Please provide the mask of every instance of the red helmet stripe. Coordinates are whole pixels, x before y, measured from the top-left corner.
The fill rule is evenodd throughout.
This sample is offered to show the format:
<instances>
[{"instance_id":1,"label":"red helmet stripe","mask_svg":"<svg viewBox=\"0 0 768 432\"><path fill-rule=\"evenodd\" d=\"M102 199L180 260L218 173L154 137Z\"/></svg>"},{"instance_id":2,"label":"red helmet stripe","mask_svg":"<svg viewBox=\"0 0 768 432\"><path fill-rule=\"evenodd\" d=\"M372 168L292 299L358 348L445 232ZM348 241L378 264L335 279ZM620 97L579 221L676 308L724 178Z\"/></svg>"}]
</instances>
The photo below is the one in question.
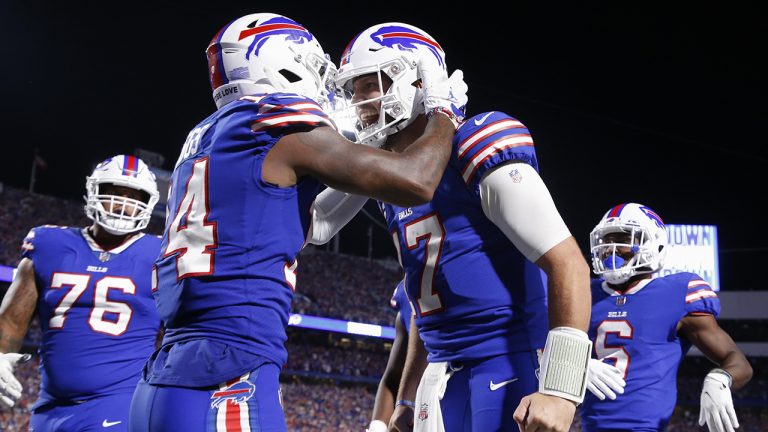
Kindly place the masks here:
<instances>
[{"instance_id":1,"label":"red helmet stripe","mask_svg":"<svg viewBox=\"0 0 768 432\"><path fill-rule=\"evenodd\" d=\"M132 176L136 177L138 170L138 159L134 156L126 155L124 161L123 170L122 174L128 176Z\"/></svg>"},{"instance_id":2,"label":"red helmet stripe","mask_svg":"<svg viewBox=\"0 0 768 432\"><path fill-rule=\"evenodd\" d=\"M411 38L416 39L433 46L441 51L443 51L442 47L435 41L424 36L415 33L399 32L392 32L390 33L386 33L382 35L382 38L397 37Z\"/></svg>"},{"instance_id":3,"label":"red helmet stripe","mask_svg":"<svg viewBox=\"0 0 768 432\"><path fill-rule=\"evenodd\" d=\"M275 30L287 29L298 30L298 31L307 32L306 29L299 25L283 23L277 23L273 24L269 24L258 26L254 28L246 30L241 31L238 40L241 40L245 38L253 35Z\"/></svg>"},{"instance_id":4,"label":"red helmet stripe","mask_svg":"<svg viewBox=\"0 0 768 432\"><path fill-rule=\"evenodd\" d=\"M615 217L619 216L624 207L628 204L624 203L619 205L618 205L611 209L607 217Z\"/></svg>"}]
</instances>

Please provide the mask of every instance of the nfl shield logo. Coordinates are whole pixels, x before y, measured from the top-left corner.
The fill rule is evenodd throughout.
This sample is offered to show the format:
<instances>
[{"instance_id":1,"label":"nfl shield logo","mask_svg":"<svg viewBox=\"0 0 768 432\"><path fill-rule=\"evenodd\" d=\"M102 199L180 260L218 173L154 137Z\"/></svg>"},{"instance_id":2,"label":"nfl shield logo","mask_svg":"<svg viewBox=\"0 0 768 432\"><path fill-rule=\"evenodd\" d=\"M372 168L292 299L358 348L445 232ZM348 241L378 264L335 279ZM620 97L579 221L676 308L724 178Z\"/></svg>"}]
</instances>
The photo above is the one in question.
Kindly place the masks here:
<instances>
[{"instance_id":1,"label":"nfl shield logo","mask_svg":"<svg viewBox=\"0 0 768 432\"><path fill-rule=\"evenodd\" d=\"M420 410L418 416L419 420L425 421L428 417L428 403L422 403L420 407Z\"/></svg>"},{"instance_id":2,"label":"nfl shield logo","mask_svg":"<svg viewBox=\"0 0 768 432\"><path fill-rule=\"evenodd\" d=\"M101 262L105 262L109 260L110 258L110 253L105 251L104 251L99 254L99 259Z\"/></svg>"},{"instance_id":3,"label":"nfl shield logo","mask_svg":"<svg viewBox=\"0 0 768 432\"><path fill-rule=\"evenodd\" d=\"M616 300L616 306L621 306L625 305L627 298L624 296L618 296Z\"/></svg>"}]
</instances>

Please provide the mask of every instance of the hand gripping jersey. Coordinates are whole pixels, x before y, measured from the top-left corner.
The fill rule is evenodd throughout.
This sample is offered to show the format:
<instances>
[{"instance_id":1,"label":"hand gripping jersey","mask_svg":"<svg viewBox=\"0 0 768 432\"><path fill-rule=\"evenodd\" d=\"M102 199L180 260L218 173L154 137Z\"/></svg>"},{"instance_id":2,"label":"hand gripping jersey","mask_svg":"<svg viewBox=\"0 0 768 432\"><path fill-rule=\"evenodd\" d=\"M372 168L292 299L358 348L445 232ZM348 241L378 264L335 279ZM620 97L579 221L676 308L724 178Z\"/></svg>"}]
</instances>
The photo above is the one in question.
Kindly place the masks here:
<instances>
[{"instance_id":1,"label":"hand gripping jersey","mask_svg":"<svg viewBox=\"0 0 768 432\"><path fill-rule=\"evenodd\" d=\"M687 315L706 314L717 316L720 310L720 304L716 294L704 280L692 273L678 273L659 278L643 280L624 294L614 291L601 279L594 279L592 285L592 311L589 334L594 343L595 357L614 365L624 372L624 378L626 382L625 393L612 400L601 401L588 392L582 406L583 430L622 429L664 430L673 412L676 401L676 379L679 363L690 347L690 342L678 336L677 329L678 322Z\"/></svg>"},{"instance_id":2,"label":"hand gripping jersey","mask_svg":"<svg viewBox=\"0 0 768 432\"><path fill-rule=\"evenodd\" d=\"M407 293L415 309L416 321L431 362L478 359L507 353L543 348L547 333L546 284L544 273L521 254L499 228L485 216L480 203L479 182L488 170L510 161L521 161L539 169L530 132L521 122L503 113L494 111L475 116L462 124L456 132L452 156L431 202L416 207L404 208L385 203L379 203L400 254L403 267L406 272Z\"/></svg>"},{"instance_id":3,"label":"hand gripping jersey","mask_svg":"<svg viewBox=\"0 0 768 432\"><path fill-rule=\"evenodd\" d=\"M109 251L102 250L93 240L85 229L50 226L41 226L31 230L25 239L22 248L22 256L33 260L36 284L39 290L38 316L42 332L42 340L39 350L42 359L40 367L41 375L40 397L36 407L52 401L66 402L87 400L99 396L133 392L139 379L143 364L155 348L155 342L160 324L151 291L151 270L158 253L160 240L156 237L140 233L128 238L125 243Z\"/></svg>"},{"instance_id":4,"label":"hand gripping jersey","mask_svg":"<svg viewBox=\"0 0 768 432\"><path fill-rule=\"evenodd\" d=\"M213 385L243 374L268 361L282 367L287 359L285 334L296 275L296 256L304 244L311 219L310 206L319 191L319 182L307 176L293 187L280 188L262 180L262 164L268 152L284 135L334 125L314 101L294 94L275 93L261 96L246 96L219 109L190 132L173 173L166 225L160 257L156 263L158 284L155 294L159 311L167 329L161 350L150 361L147 377L148 383L196 387Z\"/></svg>"}]
</instances>

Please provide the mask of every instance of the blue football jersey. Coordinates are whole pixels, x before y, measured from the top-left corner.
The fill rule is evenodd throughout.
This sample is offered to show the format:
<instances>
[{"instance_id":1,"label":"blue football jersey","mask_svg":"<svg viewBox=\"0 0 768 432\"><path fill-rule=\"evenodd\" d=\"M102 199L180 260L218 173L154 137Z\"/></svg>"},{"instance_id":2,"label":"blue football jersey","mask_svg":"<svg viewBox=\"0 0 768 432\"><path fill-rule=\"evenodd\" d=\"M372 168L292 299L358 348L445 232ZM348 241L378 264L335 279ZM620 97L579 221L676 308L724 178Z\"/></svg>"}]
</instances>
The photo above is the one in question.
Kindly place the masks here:
<instances>
[{"instance_id":1,"label":"blue football jersey","mask_svg":"<svg viewBox=\"0 0 768 432\"><path fill-rule=\"evenodd\" d=\"M585 430L608 429L643 429L664 430L676 404L676 378L679 364L690 347L690 343L678 335L677 328L679 321L687 315L710 314L716 317L720 310L719 300L716 294L702 278L692 273L678 273L659 278L643 280L623 294L613 290L600 278L592 281L592 312L589 333L593 343L595 357L614 365L624 372L624 378L626 382L625 393L612 400L601 401L588 391L582 407L582 425Z\"/></svg>"},{"instance_id":2,"label":"blue football jersey","mask_svg":"<svg viewBox=\"0 0 768 432\"><path fill-rule=\"evenodd\" d=\"M303 246L311 219L310 207L320 189L319 181L305 176L296 186L281 188L263 181L262 166L268 152L283 136L334 124L313 100L293 94L277 93L267 95L247 96L218 110L190 132L174 169L161 255L156 262L158 285L155 293L159 311L167 329L161 350L151 358L147 378L149 383L197 387L217 384L251 370L263 362L273 362L281 367L288 360L284 345L297 268L296 256Z\"/></svg>"},{"instance_id":3,"label":"blue football jersey","mask_svg":"<svg viewBox=\"0 0 768 432\"><path fill-rule=\"evenodd\" d=\"M410 324L412 312L412 309L404 287L404 280L401 280L396 287L390 301L390 305L395 312L400 314L400 318L401 324L405 327L406 331L410 331Z\"/></svg>"},{"instance_id":4,"label":"blue football jersey","mask_svg":"<svg viewBox=\"0 0 768 432\"><path fill-rule=\"evenodd\" d=\"M133 392L139 379L143 364L154 350L160 322L151 291L152 265L158 254L160 241L158 237L140 233L131 237L123 244L108 251L102 250L89 235L87 229L52 226L43 226L32 229L24 240L21 255L32 260L39 296L37 312L42 332L42 341L39 348L41 379L39 405L52 401L80 401L99 396Z\"/></svg>"},{"instance_id":5,"label":"blue football jersey","mask_svg":"<svg viewBox=\"0 0 768 432\"><path fill-rule=\"evenodd\" d=\"M532 139L528 130L521 122L501 112L493 111L470 118L460 126L455 135L452 155L431 202L418 206L405 208L385 203L379 203L400 255L406 274L406 289L415 309L416 322L431 362L475 359L508 353L543 348L547 331L546 282L544 273L521 254L499 228L485 216L480 203L479 182L488 170L510 161L522 161L539 170Z\"/></svg>"}]
</instances>

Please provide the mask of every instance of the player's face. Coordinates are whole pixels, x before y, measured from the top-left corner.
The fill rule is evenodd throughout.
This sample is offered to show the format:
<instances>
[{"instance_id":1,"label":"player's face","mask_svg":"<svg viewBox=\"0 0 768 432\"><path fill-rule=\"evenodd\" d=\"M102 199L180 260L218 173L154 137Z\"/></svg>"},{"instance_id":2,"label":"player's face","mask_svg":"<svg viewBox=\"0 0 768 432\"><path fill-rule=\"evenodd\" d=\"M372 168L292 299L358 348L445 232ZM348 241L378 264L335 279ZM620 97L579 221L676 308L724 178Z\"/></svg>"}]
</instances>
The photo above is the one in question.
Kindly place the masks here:
<instances>
[{"instance_id":1,"label":"player's face","mask_svg":"<svg viewBox=\"0 0 768 432\"><path fill-rule=\"evenodd\" d=\"M352 102L355 103L367 100L379 98L387 92L392 83L388 76L381 74L382 80L382 86L379 85L379 74L375 73L363 75L354 79L352 91L353 91ZM356 115L365 127L377 122L379 119L381 104L380 100L376 100L369 103L362 104L356 107Z\"/></svg>"},{"instance_id":2,"label":"player's face","mask_svg":"<svg viewBox=\"0 0 768 432\"><path fill-rule=\"evenodd\" d=\"M141 191L132 188L121 186L105 184L100 187L100 194L118 196L136 200L146 202L145 194ZM101 202L107 212L118 213L123 209L123 202L114 202L110 200L105 200ZM135 216L139 212L138 208L130 203L125 203L124 214L131 216Z\"/></svg>"},{"instance_id":3,"label":"player's face","mask_svg":"<svg viewBox=\"0 0 768 432\"><path fill-rule=\"evenodd\" d=\"M605 235L604 242L607 243L622 244L615 247L616 255L628 262L635 254L631 245L634 244L638 244L638 242L632 243L632 234L621 232L613 233ZM605 248L602 253L601 259L605 259L612 254L612 248Z\"/></svg>"}]
</instances>

